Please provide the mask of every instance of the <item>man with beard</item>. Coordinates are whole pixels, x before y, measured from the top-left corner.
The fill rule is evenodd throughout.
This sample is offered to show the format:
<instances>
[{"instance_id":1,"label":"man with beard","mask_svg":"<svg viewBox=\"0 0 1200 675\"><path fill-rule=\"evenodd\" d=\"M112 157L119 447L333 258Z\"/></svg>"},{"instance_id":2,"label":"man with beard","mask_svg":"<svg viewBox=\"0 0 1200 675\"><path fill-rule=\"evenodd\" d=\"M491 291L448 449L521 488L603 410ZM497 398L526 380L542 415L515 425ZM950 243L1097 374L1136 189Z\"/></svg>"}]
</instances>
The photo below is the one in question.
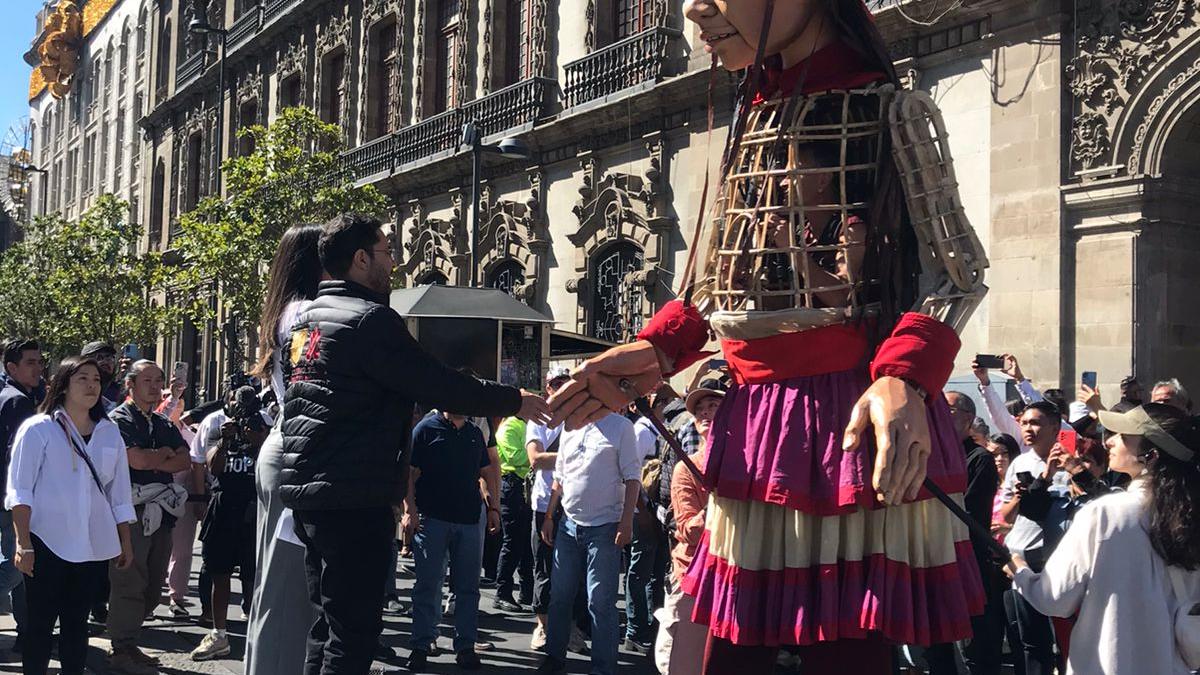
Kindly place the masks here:
<instances>
[{"instance_id":1,"label":"man with beard","mask_svg":"<svg viewBox=\"0 0 1200 675\"><path fill-rule=\"evenodd\" d=\"M114 347L102 341L96 341L86 344L81 352L81 356L94 359L100 368L102 391L102 400L106 413L110 413L125 399L123 387L116 377L117 359L117 353Z\"/></svg>"},{"instance_id":2,"label":"man with beard","mask_svg":"<svg viewBox=\"0 0 1200 675\"><path fill-rule=\"evenodd\" d=\"M382 629L383 593L396 525L391 507L401 505L406 493L414 401L467 416L517 416L540 421L549 417L541 397L496 383L479 380L449 368L423 350L408 331L402 317L387 306L393 253L379 220L356 214L343 214L326 223L319 242L320 261L333 280L321 282L316 298L295 322L284 367L290 383L284 397L281 501L294 512L295 533L306 546L306 578L316 617L308 639L306 675L367 672Z\"/></svg>"}]
</instances>

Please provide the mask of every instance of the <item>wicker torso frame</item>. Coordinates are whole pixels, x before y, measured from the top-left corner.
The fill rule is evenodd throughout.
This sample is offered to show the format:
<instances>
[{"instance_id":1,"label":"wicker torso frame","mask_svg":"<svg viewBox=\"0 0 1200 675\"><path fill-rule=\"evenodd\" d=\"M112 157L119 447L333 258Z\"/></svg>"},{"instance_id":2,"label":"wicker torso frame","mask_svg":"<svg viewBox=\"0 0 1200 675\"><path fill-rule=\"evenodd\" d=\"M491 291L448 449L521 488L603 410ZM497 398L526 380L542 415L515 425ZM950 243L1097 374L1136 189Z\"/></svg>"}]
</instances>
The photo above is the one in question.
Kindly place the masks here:
<instances>
[{"instance_id":1,"label":"wicker torso frame","mask_svg":"<svg viewBox=\"0 0 1200 675\"><path fill-rule=\"evenodd\" d=\"M920 300L916 308L960 328L986 291L982 283L986 257L962 210L942 119L927 95L885 87L827 92L757 103L749 113L746 128L720 192L712 225L699 294L717 332L745 338L827 324L874 311L873 297L878 280L863 274L862 263L868 211L881 161L896 161L920 250L922 269ZM884 156L884 135L891 133L892 154ZM736 325L751 323L757 327L738 331Z\"/></svg>"}]
</instances>

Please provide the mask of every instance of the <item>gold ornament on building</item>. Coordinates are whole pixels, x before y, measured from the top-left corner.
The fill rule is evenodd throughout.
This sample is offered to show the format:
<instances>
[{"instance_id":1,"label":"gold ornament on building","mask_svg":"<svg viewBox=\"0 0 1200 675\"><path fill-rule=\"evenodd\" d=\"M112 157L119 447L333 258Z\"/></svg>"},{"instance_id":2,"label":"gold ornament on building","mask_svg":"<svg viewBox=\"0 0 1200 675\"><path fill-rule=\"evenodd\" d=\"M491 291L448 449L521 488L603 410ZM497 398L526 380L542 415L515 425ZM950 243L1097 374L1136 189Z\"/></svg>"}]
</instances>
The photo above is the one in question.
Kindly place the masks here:
<instances>
[{"instance_id":1,"label":"gold ornament on building","mask_svg":"<svg viewBox=\"0 0 1200 675\"><path fill-rule=\"evenodd\" d=\"M63 99L68 92L79 63L79 53L83 39L83 17L76 3L71 0L60 0L54 11L47 18L43 33L44 37L37 49L39 60L36 70L37 76L46 83L54 98Z\"/></svg>"}]
</instances>

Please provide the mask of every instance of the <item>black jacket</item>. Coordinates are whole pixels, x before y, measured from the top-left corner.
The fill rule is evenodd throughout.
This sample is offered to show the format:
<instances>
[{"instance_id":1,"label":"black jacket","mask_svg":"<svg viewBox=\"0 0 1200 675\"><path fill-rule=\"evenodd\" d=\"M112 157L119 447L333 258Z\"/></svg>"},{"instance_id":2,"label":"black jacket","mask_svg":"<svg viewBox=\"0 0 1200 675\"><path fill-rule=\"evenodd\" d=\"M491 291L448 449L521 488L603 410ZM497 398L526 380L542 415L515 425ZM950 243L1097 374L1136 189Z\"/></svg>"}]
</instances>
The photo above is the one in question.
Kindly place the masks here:
<instances>
[{"instance_id":1,"label":"black jacket","mask_svg":"<svg viewBox=\"0 0 1200 675\"><path fill-rule=\"evenodd\" d=\"M35 413L35 404L32 397L16 382L8 378L0 393L0 506L6 494L6 478L11 454L11 447L17 431L21 424Z\"/></svg>"},{"instance_id":2,"label":"black jacket","mask_svg":"<svg viewBox=\"0 0 1200 675\"><path fill-rule=\"evenodd\" d=\"M283 450L280 495L286 505L298 511L379 507L401 503L406 492L414 401L470 416L512 416L521 408L520 390L472 378L453 370L423 350L409 333L403 319L387 305L387 298L351 281L322 281L317 297L301 315L283 352L288 383L283 402Z\"/></svg>"},{"instance_id":3,"label":"black jacket","mask_svg":"<svg viewBox=\"0 0 1200 675\"><path fill-rule=\"evenodd\" d=\"M974 520L989 530L991 521L995 495L998 487L999 475L992 455L984 448L975 444L969 437L963 443L966 455L967 487L964 496L964 507ZM991 566L991 550L987 541L980 540L972 534L971 542L981 575L987 584Z\"/></svg>"}]
</instances>

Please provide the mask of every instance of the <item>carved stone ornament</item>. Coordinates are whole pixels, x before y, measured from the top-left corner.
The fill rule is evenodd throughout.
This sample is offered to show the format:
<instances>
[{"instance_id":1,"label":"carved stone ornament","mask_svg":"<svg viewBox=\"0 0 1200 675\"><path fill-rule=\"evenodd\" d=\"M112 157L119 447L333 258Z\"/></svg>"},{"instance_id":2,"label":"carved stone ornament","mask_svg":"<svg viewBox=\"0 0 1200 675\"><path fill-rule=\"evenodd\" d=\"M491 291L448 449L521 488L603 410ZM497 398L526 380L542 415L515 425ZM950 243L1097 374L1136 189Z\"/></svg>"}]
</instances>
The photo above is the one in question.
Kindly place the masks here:
<instances>
[{"instance_id":1,"label":"carved stone ornament","mask_svg":"<svg viewBox=\"0 0 1200 675\"><path fill-rule=\"evenodd\" d=\"M394 130L399 128L401 98L401 81L403 66L404 44L405 31L403 29L404 4L402 0L366 0L362 15L360 32L362 43L359 69L361 85L365 92L367 77L375 77L379 75L371 71L370 65L376 45L372 44L372 40L376 38L374 26L386 17L393 16L397 24L395 39L395 57L393 66L389 72L381 74L387 77L387 82L384 86L388 87L391 93L389 100L394 104L388 114L391 118L387 128ZM361 134L366 134L368 129L368 116L371 106L359 104L359 129ZM371 139L363 137L363 143Z\"/></svg>"},{"instance_id":2,"label":"carved stone ornament","mask_svg":"<svg viewBox=\"0 0 1200 675\"><path fill-rule=\"evenodd\" d=\"M492 201L489 194L487 201L481 200L481 228L477 242L480 279L488 280L494 270L509 261L515 262L521 267L526 279L535 278L538 267L537 256L528 237L530 227L528 222L529 212L525 203L503 199Z\"/></svg>"},{"instance_id":3,"label":"carved stone ornament","mask_svg":"<svg viewBox=\"0 0 1200 675\"><path fill-rule=\"evenodd\" d=\"M261 63L256 63L253 67L254 69L245 73L239 78L236 90L235 99L237 104L240 105L253 100L260 99L263 89L264 80L261 70Z\"/></svg>"},{"instance_id":4,"label":"carved stone ornament","mask_svg":"<svg viewBox=\"0 0 1200 675\"><path fill-rule=\"evenodd\" d=\"M1194 21L1196 0L1081 0L1076 8L1078 41L1076 55L1066 67L1067 85L1077 104L1073 121L1071 156L1072 169L1076 172L1099 167L1124 164L1127 168L1137 166L1127 158L1114 156L1114 131L1150 71L1185 38L1180 29ZM1130 151L1136 155L1142 150L1136 141Z\"/></svg>"},{"instance_id":5,"label":"carved stone ornament","mask_svg":"<svg viewBox=\"0 0 1200 675\"><path fill-rule=\"evenodd\" d=\"M492 30L494 7L494 0L486 0L483 16L484 31L482 39L482 89L485 96L492 92L491 80L493 41L493 34ZM506 40L510 40L514 37L505 35Z\"/></svg>"},{"instance_id":6,"label":"carved stone ornament","mask_svg":"<svg viewBox=\"0 0 1200 675\"><path fill-rule=\"evenodd\" d=\"M457 107L474 98L470 93L473 92L472 83L471 52L475 42L473 38L473 26L470 21L470 10L475 2L461 1L459 5L458 28L456 35L454 75L453 81L456 91L454 100Z\"/></svg>"},{"instance_id":7,"label":"carved stone ornament","mask_svg":"<svg viewBox=\"0 0 1200 675\"><path fill-rule=\"evenodd\" d=\"M299 74L300 92L300 98L302 102L307 100L307 89L310 78L306 76L307 49L302 35L296 42L285 45L278 51L276 73L277 80L280 84L293 75ZM275 86L276 109L282 108L283 100L283 87Z\"/></svg>"},{"instance_id":8,"label":"carved stone ornament","mask_svg":"<svg viewBox=\"0 0 1200 675\"><path fill-rule=\"evenodd\" d=\"M410 202L411 217L404 242L405 261L398 268L406 285L411 287L435 273L445 278L448 283L462 283L464 269L460 263L464 257L465 245L457 240L466 238L459 236L457 224L454 220L427 218L423 206L418 202Z\"/></svg>"},{"instance_id":9,"label":"carved stone ornament","mask_svg":"<svg viewBox=\"0 0 1200 675\"><path fill-rule=\"evenodd\" d=\"M423 83L424 77L423 73L424 61L424 30L416 30L416 47L415 52L417 56L415 60L414 87L414 113L417 120L423 119ZM426 0L417 0L415 15L416 26L425 26L427 21L426 12Z\"/></svg>"}]
</instances>

